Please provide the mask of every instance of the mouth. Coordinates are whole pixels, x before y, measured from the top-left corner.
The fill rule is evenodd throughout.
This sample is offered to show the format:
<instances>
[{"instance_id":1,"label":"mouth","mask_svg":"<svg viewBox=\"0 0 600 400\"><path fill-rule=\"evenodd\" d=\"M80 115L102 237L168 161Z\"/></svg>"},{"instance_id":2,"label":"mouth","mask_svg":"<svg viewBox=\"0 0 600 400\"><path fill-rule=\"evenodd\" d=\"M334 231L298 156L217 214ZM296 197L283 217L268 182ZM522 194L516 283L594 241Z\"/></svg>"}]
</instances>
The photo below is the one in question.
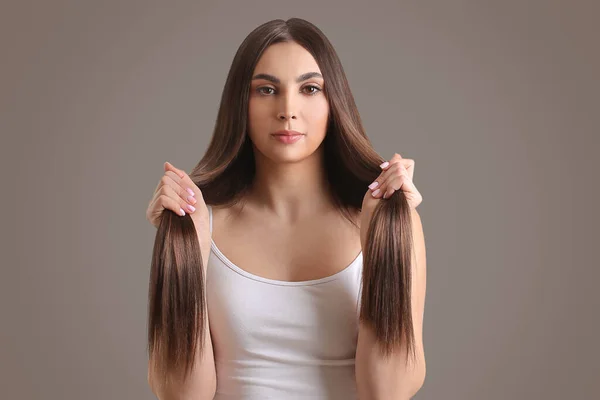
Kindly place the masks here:
<instances>
[{"instance_id":1,"label":"mouth","mask_svg":"<svg viewBox=\"0 0 600 400\"><path fill-rule=\"evenodd\" d=\"M283 134L279 133L281 134L274 134L272 135L274 139L282 143L287 144L292 144L297 142L301 140L306 135L302 134Z\"/></svg>"},{"instance_id":2,"label":"mouth","mask_svg":"<svg viewBox=\"0 0 600 400\"><path fill-rule=\"evenodd\" d=\"M292 137L297 136L301 136L305 135L301 133L296 131L290 130L282 130L272 133L273 136L288 136Z\"/></svg>"}]
</instances>

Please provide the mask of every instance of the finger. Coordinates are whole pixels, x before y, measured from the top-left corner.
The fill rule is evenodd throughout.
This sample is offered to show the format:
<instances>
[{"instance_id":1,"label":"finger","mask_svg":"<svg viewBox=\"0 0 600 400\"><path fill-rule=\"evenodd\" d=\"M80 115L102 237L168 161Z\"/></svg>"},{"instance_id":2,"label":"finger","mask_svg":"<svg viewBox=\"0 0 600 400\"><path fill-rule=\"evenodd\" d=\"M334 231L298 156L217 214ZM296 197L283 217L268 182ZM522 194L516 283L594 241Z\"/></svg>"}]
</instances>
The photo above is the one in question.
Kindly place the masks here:
<instances>
[{"instance_id":1,"label":"finger","mask_svg":"<svg viewBox=\"0 0 600 400\"><path fill-rule=\"evenodd\" d=\"M171 171L181 179L183 176L180 170L179 170L167 161L163 164L163 168L165 173L169 171ZM156 187L154 192L156 193L159 190L163 183L160 180Z\"/></svg>"},{"instance_id":2,"label":"finger","mask_svg":"<svg viewBox=\"0 0 600 400\"><path fill-rule=\"evenodd\" d=\"M184 216L185 212L182 208L179 202L174 199L174 196L165 194L159 194L150 205L149 210L151 210L151 215L148 217L151 221L156 219L156 217L162 213L164 209L170 210L180 216Z\"/></svg>"},{"instance_id":3,"label":"finger","mask_svg":"<svg viewBox=\"0 0 600 400\"><path fill-rule=\"evenodd\" d=\"M390 160L383 163L379 166L384 170L386 170L394 163L401 160L403 158L397 153L395 153Z\"/></svg>"},{"instance_id":4,"label":"finger","mask_svg":"<svg viewBox=\"0 0 600 400\"><path fill-rule=\"evenodd\" d=\"M183 179L184 177L184 171L181 170L175 167L170 163L168 161L164 163L164 166L165 172L170 170L171 171L175 172L179 177Z\"/></svg>"},{"instance_id":5,"label":"finger","mask_svg":"<svg viewBox=\"0 0 600 400\"><path fill-rule=\"evenodd\" d=\"M402 175L389 184L388 191L384 194L384 198L388 198L395 192L393 191L401 190L407 193L412 193L416 199L420 196L420 194L413 181L406 175Z\"/></svg>"},{"instance_id":6,"label":"finger","mask_svg":"<svg viewBox=\"0 0 600 400\"><path fill-rule=\"evenodd\" d=\"M148 206L147 212L147 216L151 221L155 219L157 214L158 215L166 208L180 215L182 214L179 211L181 200L179 196L174 192L172 188L168 185L163 184L161 180L160 187L155 193ZM166 200L168 197L171 201Z\"/></svg>"},{"instance_id":7,"label":"finger","mask_svg":"<svg viewBox=\"0 0 600 400\"><path fill-rule=\"evenodd\" d=\"M179 182L181 186L193 196L204 199L201 192L195 183L191 179L187 173L183 170L177 168L167 161L165 164L165 170L169 170L174 172L181 179Z\"/></svg>"},{"instance_id":8,"label":"finger","mask_svg":"<svg viewBox=\"0 0 600 400\"><path fill-rule=\"evenodd\" d=\"M170 163L166 162L164 167L169 169L176 173L178 179L180 179L179 183L185 190L189 189L197 201L204 200L202 192L185 171L173 167Z\"/></svg>"},{"instance_id":9,"label":"finger","mask_svg":"<svg viewBox=\"0 0 600 400\"><path fill-rule=\"evenodd\" d=\"M415 162L413 159L403 158L400 154L396 153L395 153L393 157L388 161L389 165L381 169L388 169L390 165L396 162L401 162L407 170L409 172L409 176L412 178L414 174L414 168Z\"/></svg>"},{"instance_id":10,"label":"finger","mask_svg":"<svg viewBox=\"0 0 600 400\"><path fill-rule=\"evenodd\" d=\"M160 195L160 189L165 186L169 186L177 195L181 200L192 205L198 201L189 193L194 193L191 189L188 191L184 184L182 187L182 180L177 174L172 171L167 171L163 177L161 177L161 185L157 191L156 196Z\"/></svg>"},{"instance_id":11,"label":"finger","mask_svg":"<svg viewBox=\"0 0 600 400\"><path fill-rule=\"evenodd\" d=\"M387 184L385 191L381 197L385 199L387 199L397 190L401 190L404 186L406 181L408 181L408 177L405 175L402 175L398 176L394 176Z\"/></svg>"},{"instance_id":12,"label":"finger","mask_svg":"<svg viewBox=\"0 0 600 400\"><path fill-rule=\"evenodd\" d=\"M184 209L186 213L190 213L190 214L195 212L195 207L191 204L185 199L182 199L180 195L170 186L165 185L161 189L161 195L167 196L175 201L178 205L174 212L179 213L179 208Z\"/></svg>"},{"instance_id":13,"label":"finger","mask_svg":"<svg viewBox=\"0 0 600 400\"><path fill-rule=\"evenodd\" d=\"M390 197L394 192L396 189L397 191L396 187L401 187L402 185L402 177L400 176L396 176L387 183L386 189L382 196L382 198L386 199Z\"/></svg>"},{"instance_id":14,"label":"finger","mask_svg":"<svg viewBox=\"0 0 600 400\"><path fill-rule=\"evenodd\" d=\"M386 161L379 166L383 170L377 178L370 184L368 186L370 190L375 192L378 188L381 192L381 185L387 175L386 172L390 169L391 165L389 161Z\"/></svg>"},{"instance_id":15,"label":"finger","mask_svg":"<svg viewBox=\"0 0 600 400\"><path fill-rule=\"evenodd\" d=\"M176 200L172 194L162 194L156 199L155 209L155 213L162 213L163 209L167 209L175 213L180 216L185 216L186 212L181 206L180 202ZM166 190L169 191L168 187Z\"/></svg>"},{"instance_id":16,"label":"finger","mask_svg":"<svg viewBox=\"0 0 600 400\"><path fill-rule=\"evenodd\" d=\"M411 180L413 180L414 176L415 161L413 159L409 159L403 158L402 161L402 163L406 169Z\"/></svg>"},{"instance_id":17,"label":"finger","mask_svg":"<svg viewBox=\"0 0 600 400\"><path fill-rule=\"evenodd\" d=\"M383 171L373 182L368 185L368 187L374 197L381 191L381 185L384 180L384 175L386 171Z\"/></svg>"},{"instance_id":18,"label":"finger","mask_svg":"<svg viewBox=\"0 0 600 400\"><path fill-rule=\"evenodd\" d=\"M175 189L182 198L191 204L195 204L197 201L196 196L196 192L193 188L197 189L196 185L188 179L192 184L186 184L185 173L183 179L178 175L172 171L167 171L164 175L170 176L177 185L174 189Z\"/></svg>"},{"instance_id":19,"label":"finger","mask_svg":"<svg viewBox=\"0 0 600 400\"><path fill-rule=\"evenodd\" d=\"M408 176L412 182L414 175L415 166L415 162L413 159L403 158L399 153L395 153L389 161L381 165L388 164L381 168L385 171L388 171L391 167L393 165L398 162L402 164L406 170ZM389 178L389 175L385 175L382 173L376 180L379 184L375 187L380 189L380 196L384 196L382 195L385 194L381 185L383 180Z\"/></svg>"},{"instance_id":20,"label":"finger","mask_svg":"<svg viewBox=\"0 0 600 400\"><path fill-rule=\"evenodd\" d=\"M385 192L386 186L385 188L385 183L391 175L393 175L398 167L397 164L399 163L393 163L386 167L384 171L380 175L369 187L373 192L373 197L381 197ZM377 182L377 185L374 184Z\"/></svg>"},{"instance_id":21,"label":"finger","mask_svg":"<svg viewBox=\"0 0 600 400\"><path fill-rule=\"evenodd\" d=\"M386 170L383 177L382 176L382 181L380 185L381 188L376 197L380 198L384 196L388 191L390 182L394 180L396 177L404 175L408 178L408 173L404 167L401 162L395 162Z\"/></svg>"},{"instance_id":22,"label":"finger","mask_svg":"<svg viewBox=\"0 0 600 400\"><path fill-rule=\"evenodd\" d=\"M188 188L192 191L193 195L197 201L201 201L200 200L204 201L204 198L201 190L185 171L182 171L182 172L184 176L181 183L186 189L187 190Z\"/></svg>"}]
</instances>

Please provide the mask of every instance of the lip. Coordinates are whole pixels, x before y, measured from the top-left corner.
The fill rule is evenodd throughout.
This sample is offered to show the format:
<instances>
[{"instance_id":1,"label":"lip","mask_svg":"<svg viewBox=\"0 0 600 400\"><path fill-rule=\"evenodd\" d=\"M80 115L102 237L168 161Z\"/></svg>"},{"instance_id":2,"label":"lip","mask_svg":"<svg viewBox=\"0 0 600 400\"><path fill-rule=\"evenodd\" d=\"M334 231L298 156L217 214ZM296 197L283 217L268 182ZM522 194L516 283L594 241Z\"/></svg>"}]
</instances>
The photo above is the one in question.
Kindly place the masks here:
<instances>
[{"instance_id":1,"label":"lip","mask_svg":"<svg viewBox=\"0 0 600 400\"><path fill-rule=\"evenodd\" d=\"M288 135L282 134L278 134L280 135L273 135L274 139L285 144L292 144L297 142L302 139L304 135L300 134Z\"/></svg>"},{"instance_id":2,"label":"lip","mask_svg":"<svg viewBox=\"0 0 600 400\"><path fill-rule=\"evenodd\" d=\"M272 133L272 135L277 136L291 136L304 135L301 133L296 131L290 130L282 130Z\"/></svg>"}]
</instances>

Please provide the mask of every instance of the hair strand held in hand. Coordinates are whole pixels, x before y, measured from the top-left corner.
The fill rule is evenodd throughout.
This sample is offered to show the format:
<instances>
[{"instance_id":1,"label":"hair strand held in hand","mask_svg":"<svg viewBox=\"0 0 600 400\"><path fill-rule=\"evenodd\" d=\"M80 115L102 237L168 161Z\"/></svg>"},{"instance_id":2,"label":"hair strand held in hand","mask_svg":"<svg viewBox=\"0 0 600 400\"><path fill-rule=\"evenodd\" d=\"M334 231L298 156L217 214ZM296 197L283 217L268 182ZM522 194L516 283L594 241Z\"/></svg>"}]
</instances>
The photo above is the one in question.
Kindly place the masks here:
<instances>
[{"instance_id":1,"label":"hair strand held in hand","mask_svg":"<svg viewBox=\"0 0 600 400\"><path fill-rule=\"evenodd\" d=\"M324 144L326 174L331 195L340 212L353 223L351 211L360 209L367 187L380 173L380 165L384 160L374 149L366 134L339 57L328 39L316 26L302 19L292 18L286 21L279 19L262 24L249 34L236 52L225 83L213 133L205 154L189 175L201 191L207 205L232 205L242 202L253 181L255 168L252 144L247 134L249 91L253 70L261 55L270 44L295 40L315 57L326 83L326 94L330 107L330 117ZM166 210L156 234L152 260L149 299L148 349L151 359L165 381L169 376L186 377L193 370L194 353L203 349L198 346L205 329L206 307L205 279L198 237L190 215L180 216ZM360 315L361 320L372 326L382 349L386 354L403 343L414 353L414 338L410 308L410 273L412 245L410 212L404 194L397 192L377 206L368 231L367 248L363 250L364 262Z\"/></svg>"}]
</instances>

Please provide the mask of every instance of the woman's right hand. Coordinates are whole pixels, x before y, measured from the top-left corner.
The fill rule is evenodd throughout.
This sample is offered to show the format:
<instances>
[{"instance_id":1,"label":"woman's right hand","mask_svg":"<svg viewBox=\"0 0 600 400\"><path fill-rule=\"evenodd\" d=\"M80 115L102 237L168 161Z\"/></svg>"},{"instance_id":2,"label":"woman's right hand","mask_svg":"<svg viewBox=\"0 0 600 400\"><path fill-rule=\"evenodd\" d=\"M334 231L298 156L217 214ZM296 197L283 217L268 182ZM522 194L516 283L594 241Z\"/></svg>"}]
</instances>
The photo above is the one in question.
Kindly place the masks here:
<instances>
[{"instance_id":1,"label":"woman's right hand","mask_svg":"<svg viewBox=\"0 0 600 400\"><path fill-rule=\"evenodd\" d=\"M167 209L182 217L186 213L189 213L193 220L198 220L197 216L209 213L200 190L184 171L176 168L168 162L165 162L164 167L165 173L161 178L147 209L146 216L152 225L158 228L163 210Z\"/></svg>"},{"instance_id":2,"label":"woman's right hand","mask_svg":"<svg viewBox=\"0 0 600 400\"><path fill-rule=\"evenodd\" d=\"M180 216L183 216L182 210L192 218L199 239L205 271L210 251L212 236L209 227L209 212L204 200L202 193L198 187L184 171L176 168L168 162L165 162L164 167L165 173L161 178L148 207L146 213L147 218L157 229L160 224L162 214L165 209L169 210ZM188 187L193 194L188 191Z\"/></svg>"}]
</instances>

